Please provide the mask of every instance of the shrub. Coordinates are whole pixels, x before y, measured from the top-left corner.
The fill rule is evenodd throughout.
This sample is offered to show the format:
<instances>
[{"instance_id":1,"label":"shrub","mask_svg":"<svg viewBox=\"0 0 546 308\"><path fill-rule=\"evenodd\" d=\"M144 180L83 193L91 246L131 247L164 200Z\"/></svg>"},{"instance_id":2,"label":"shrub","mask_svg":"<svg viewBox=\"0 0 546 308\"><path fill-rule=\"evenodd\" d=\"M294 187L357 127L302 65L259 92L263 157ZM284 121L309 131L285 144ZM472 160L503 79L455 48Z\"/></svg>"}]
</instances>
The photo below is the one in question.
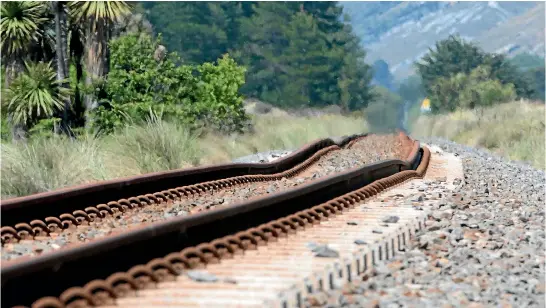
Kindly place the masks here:
<instances>
[{"instance_id":1,"label":"shrub","mask_svg":"<svg viewBox=\"0 0 546 308\"><path fill-rule=\"evenodd\" d=\"M399 127L400 125L402 106L402 101L401 97L382 87L374 87L372 93L374 99L364 111L365 116L372 132L387 132L392 131Z\"/></svg>"},{"instance_id":2,"label":"shrub","mask_svg":"<svg viewBox=\"0 0 546 308\"><path fill-rule=\"evenodd\" d=\"M1 171L2 196L19 196L52 190L69 185L73 185L106 178L100 172L104 170L98 154L98 144L94 138L88 138L75 141L63 136L56 136L52 138L44 138L32 139L27 143L3 143L1 149L2 158Z\"/></svg>"},{"instance_id":3,"label":"shrub","mask_svg":"<svg viewBox=\"0 0 546 308\"><path fill-rule=\"evenodd\" d=\"M431 96L434 91L435 86L441 78L448 79L452 78L460 74L467 75L480 66L485 67L489 67L489 72L491 79L497 79L504 85L512 83L518 96L527 98L532 96L534 91L530 83L503 55L490 53L485 52L473 43L467 42L458 36L451 36L448 38L436 43L435 48L430 50L416 65L420 76L427 94Z\"/></svg>"},{"instance_id":4,"label":"shrub","mask_svg":"<svg viewBox=\"0 0 546 308\"><path fill-rule=\"evenodd\" d=\"M200 112L206 118L208 123L212 124L216 128L222 131L242 131L243 125L248 119L244 111L243 100L242 96L238 93L239 89L245 82L244 76L245 72L245 68L238 66L227 54L217 61L216 65L212 63L204 63L198 67L199 77L196 100L203 106Z\"/></svg>"},{"instance_id":5,"label":"shrub","mask_svg":"<svg viewBox=\"0 0 546 308\"><path fill-rule=\"evenodd\" d=\"M431 108L433 112L450 112L460 108L468 108L472 109L478 107L490 106L496 103L506 102L515 98L517 96L513 84L503 84L498 80L491 77L490 68L483 66L479 66L468 74L459 73L449 78L440 77L433 84L431 90Z\"/></svg>"},{"instance_id":6,"label":"shrub","mask_svg":"<svg viewBox=\"0 0 546 308\"><path fill-rule=\"evenodd\" d=\"M192 102L191 95L195 84L191 66L176 66L180 59L171 53L160 59L154 59L154 53L160 46L160 38L154 39L148 35L130 34L111 41L111 65L107 80L105 84L106 99L101 100L99 107L94 111L93 122L95 127L106 132L110 132L132 122L144 122L150 111L158 112L160 110L162 115L178 118L191 114L182 112L183 108L189 108ZM181 119L185 122L190 119Z\"/></svg>"},{"instance_id":7,"label":"shrub","mask_svg":"<svg viewBox=\"0 0 546 308\"><path fill-rule=\"evenodd\" d=\"M167 53L160 44L160 37L154 40L151 36L143 34L130 34L111 41L111 68L105 85L106 99L101 100L100 105L94 112L94 124L97 129L109 132L128 124L143 124L151 111L164 119L189 124L196 125L198 121L224 128L233 129L240 128L242 122L245 118L241 97L238 93L240 87L244 82L244 70L226 55L215 63L205 63L197 67L179 64L182 60L174 53ZM158 57L159 50L162 56Z\"/></svg>"},{"instance_id":8,"label":"shrub","mask_svg":"<svg viewBox=\"0 0 546 308\"><path fill-rule=\"evenodd\" d=\"M152 115L144 125L130 125L126 127L110 137L111 145L108 156L110 160L119 159L119 165L125 170L120 170L116 173L127 174L139 174L159 171L176 169L193 166L198 164L200 159L201 153L197 144L197 135L191 132L189 128L181 124L164 122L158 116Z\"/></svg>"},{"instance_id":9,"label":"shrub","mask_svg":"<svg viewBox=\"0 0 546 308\"><path fill-rule=\"evenodd\" d=\"M33 63L27 62L25 65L26 71L16 78L5 91L3 98L3 107L6 108L7 113L11 115L13 123L29 128L38 123L41 119L45 119L52 116L64 107L64 101L69 98L70 91L62 86L62 81L56 80L56 71L51 67L51 63Z\"/></svg>"}]
</instances>

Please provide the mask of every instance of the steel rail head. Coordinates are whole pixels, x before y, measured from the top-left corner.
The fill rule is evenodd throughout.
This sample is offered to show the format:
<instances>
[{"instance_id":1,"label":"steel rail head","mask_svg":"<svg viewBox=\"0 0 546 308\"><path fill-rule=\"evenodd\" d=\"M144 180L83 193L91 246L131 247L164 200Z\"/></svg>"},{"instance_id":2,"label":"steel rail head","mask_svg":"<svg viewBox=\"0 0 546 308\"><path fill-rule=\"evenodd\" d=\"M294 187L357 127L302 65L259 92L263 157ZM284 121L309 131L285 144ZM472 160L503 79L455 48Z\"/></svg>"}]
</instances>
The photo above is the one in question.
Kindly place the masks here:
<instances>
[{"instance_id":1,"label":"steel rail head","mask_svg":"<svg viewBox=\"0 0 546 308\"><path fill-rule=\"evenodd\" d=\"M66 307L70 304L77 304L81 306L100 306L110 300L126 296L129 290L135 291L155 286L159 282L171 280L185 270L189 270L209 264L213 259L205 257L212 254L216 262L247 250L256 249L259 243L264 245L281 237L287 236L294 231L319 222L326 219L331 215L338 215L353 207L358 203L374 196L387 189L393 188L409 180L416 178L421 178L425 175L430 159L430 150L424 146L420 151L418 166L416 170L406 170L375 181L371 184L350 192L326 202L259 226L203 244L193 247L186 248L179 252L172 253L162 258L156 258L143 265L136 265L126 272L113 274L105 279L92 280L82 287L69 288L58 297L43 297L32 304L32 308L61 307Z\"/></svg>"}]
</instances>

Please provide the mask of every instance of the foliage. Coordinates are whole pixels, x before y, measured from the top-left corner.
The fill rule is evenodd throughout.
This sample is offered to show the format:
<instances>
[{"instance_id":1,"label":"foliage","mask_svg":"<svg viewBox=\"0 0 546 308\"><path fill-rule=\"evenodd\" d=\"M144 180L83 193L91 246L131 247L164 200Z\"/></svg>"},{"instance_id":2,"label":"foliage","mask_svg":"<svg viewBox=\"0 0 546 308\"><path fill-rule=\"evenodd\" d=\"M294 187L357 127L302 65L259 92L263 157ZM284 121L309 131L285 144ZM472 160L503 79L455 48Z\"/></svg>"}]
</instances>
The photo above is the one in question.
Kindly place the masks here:
<instances>
[{"instance_id":1,"label":"foliage","mask_svg":"<svg viewBox=\"0 0 546 308\"><path fill-rule=\"evenodd\" d=\"M90 21L93 25L94 28L98 22L105 21L116 21L126 14L130 13L130 5L124 1L73 1L69 3L69 9L72 17L77 20L81 20Z\"/></svg>"},{"instance_id":2,"label":"foliage","mask_svg":"<svg viewBox=\"0 0 546 308\"><path fill-rule=\"evenodd\" d=\"M490 107L467 110L459 110L455 112L446 114L421 116L413 127L412 133L416 138L434 136L447 138L456 142L474 147L482 147L487 149L507 158L527 162L537 168L545 170L545 120L544 116L545 110L544 104L522 100L501 104L496 104Z\"/></svg>"},{"instance_id":3,"label":"foliage","mask_svg":"<svg viewBox=\"0 0 546 308\"><path fill-rule=\"evenodd\" d=\"M532 90L532 94L530 96L531 99L545 101L545 62L544 57L539 56L525 53L523 53L515 56L514 58L510 59L510 63L523 73L524 77L528 82Z\"/></svg>"},{"instance_id":4,"label":"foliage","mask_svg":"<svg viewBox=\"0 0 546 308\"><path fill-rule=\"evenodd\" d=\"M5 117L5 112L2 112L2 115L0 121L1 121L0 126L1 124L0 135L2 141L8 141L11 136L9 123L8 125L8 119L6 115Z\"/></svg>"},{"instance_id":5,"label":"foliage","mask_svg":"<svg viewBox=\"0 0 546 308\"><path fill-rule=\"evenodd\" d=\"M189 102L200 106L198 109L198 114L206 123L210 124L215 128L221 131L242 131L244 122L247 120L244 110L242 97L239 93L239 89L245 82L244 78L245 70L243 67L239 66L226 54L215 63L204 63L197 67L198 78L195 101Z\"/></svg>"},{"instance_id":6,"label":"foliage","mask_svg":"<svg viewBox=\"0 0 546 308\"><path fill-rule=\"evenodd\" d=\"M509 60L511 64L515 66L519 69L523 71L527 71L534 68L538 68L539 67L544 66L544 61L545 61L544 57L541 57L537 55L526 53L522 53L515 56L511 59Z\"/></svg>"},{"instance_id":7,"label":"foliage","mask_svg":"<svg viewBox=\"0 0 546 308\"><path fill-rule=\"evenodd\" d=\"M109 41L114 35L115 25L123 21L124 17L131 13L132 6L125 1L74 1L67 4L69 16L73 24L77 25L72 32L77 34L80 40L74 40L79 47L78 53L74 53L78 62L84 62L87 75L85 79L85 84L88 88L98 79L104 78L108 74L110 53ZM82 105L86 111L91 111L97 107L98 101L103 98L104 92L99 91L98 93L87 93L84 97ZM86 118L86 126L93 126L92 118ZM88 116L92 113L88 112L84 114ZM83 77L81 73L78 77Z\"/></svg>"},{"instance_id":8,"label":"foliage","mask_svg":"<svg viewBox=\"0 0 546 308\"><path fill-rule=\"evenodd\" d=\"M546 74L544 64L540 67L534 68L524 73L526 77L529 81L534 90L533 96L532 94L530 98L536 100L540 100L545 103L545 97L546 91L545 87L546 83L545 78Z\"/></svg>"},{"instance_id":9,"label":"foliage","mask_svg":"<svg viewBox=\"0 0 546 308\"><path fill-rule=\"evenodd\" d=\"M35 124L41 119L53 116L55 112L63 108L65 99L70 95L70 91L62 86L63 81L56 80L56 73L49 63L25 63L26 68L26 72L17 77L10 85L3 97L3 105L12 116L12 120L14 124L20 124L29 127Z\"/></svg>"},{"instance_id":10,"label":"foliage","mask_svg":"<svg viewBox=\"0 0 546 308\"><path fill-rule=\"evenodd\" d=\"M386 88L391 91L394 90L394 78L390 71L389 66L385 61L380 59L380 60L375 61L372 68L373 68L374 75L373 82L376 84Z\"/></svg>"},{"instance_id":11,"label":"foliage","mask_svg":"<svg viewBox=\"0 0 546 308\"><path fill-rule=\"evenodd\" d=\"M143 122L150 113L159 115L163 118L196 125L199 121L204 121L219 128L240 129L245 118L241 97L238 93L239 88L244 82L244 70L226 55L215 64L207 63L197 67L185 65L176 65L181 61L175 53L167 53L163 59L155 59L154 55L160 46L161 36L153 40L149 35L130 34L111 41L111 68L105 86L106 98L101 101L99 106L94 112L94 125L99 129L108 132L132 122Z\"/></svg>"},{"instance_id":12,"label":"foliage","mask_svg":"<svg viewBox=\"0 0 546 308\"><path fill-rule=\"evenodd\" d=\"M160 38L154 40L148 35L131 34L111 41L111 66L107 82L103 85L107 97L101 101L99 107L94 111L93 124L99 129L109 132L124 125L129 121L144 121L150 111L157 112L161 109L167 116L176 116L178 109L174 106L178 104L183 105L188 103L188 96L192 89L186 85L194 83L191 68L184 66L176 67L177 58L173 53L158 63L153 57L155 50L159 47Z\"/></svg>"},{"instance_id":13,"label":"foliage","mask_svg":"<svg viewBox=\"0 0 546 308\"><path fill-rule=\"evenodd\" d=\"M413 75L402 81L398 86L397 93L403 100L409 102L413 104L418 103L425 98L425 94L421 79L418 75Z\"/></svg>"},{"instance_id":14,"label":"foliage","mask_svg":"<svg viewBox=\"0 0 546 308\"><path fill-rule=\"evenodd\" d=\"M38 121L33 127L29 129L29 133L31 138L35 139L48 138L53 137L56 130L59 126L61 122L60 118L53 117L51 118L43 119Z\"/></svg>"},{"instance_id":15,"label":"foliage","mask_svg":"<svg viewBox=\"0 0 546 308\"><path fill-rule=\"evenodd\" d=\"M148 18L158 32L163 33L166 47L179 52L185 63L200 63L214 60L227 52L247 68L244 87L240 88L243 94L269 102L277 106L290 107L302 106L319 107L336 104L345 109L355 110L366 106L369 100L370 67L363 61L365 54L350 26L342 22L342 7L335 2L152 2L147 2L142 4Z\"/></svg>"},{"instance_id":16,"label":"foliage","mask_svg":"<svg viewBox=\"0 0 546 308\"><path fill-rule=\"evenodd\" d=\"M144 9L148 9L148 18L154 26L162 35L168 48L176 51L183 55L184 61L190 64L199 64L203 62L214 61L227 51L228 45L228 38L227 31L235 25L227 16L224 8L235 6L235 3L196 2L143 2Z\"/></svg>"},{"instance_id":17,"label":"foliage","mask_svg":"<svg viewBox=\"0 0 546 308\"><path fill-rule=\"evenodd\" d=\"M434 49L429 49L429 51L416 65L418 71L423 82L423 85L427 93L430 93L432 86L436 79L441 77L448 78L458 73L466 74L478 66L484 63L486 57L477 46L472 43L468 43L458 36L450 36L448 39L437 42Z\"/></svg>"},{"instance_id":18,"label":"foliage","mask_svg":"<svg viewBox=\"0 0 546 308\"><path fill-rule=\"evenodd\" d=\"M45 2L37 1L10 1L1 3L0 36L3 57L8 57L16 54L20 55L29 48L30 44L37 42L39 37L43 35L40 30L41 25L47 21L45 17L45 12L47 8Z\"/></svg>"},{"instance_id":19,"label":"foliage","mask_svg":"<svg viewBox=\"0 0 546 308\"><path fill-rule=\"evenodd\" d=\"M483 51L474 44L466 42L458 36L450 36L448 39L437 42L434 49L430 49L428 53L416 64L417 69L423 81L423 85L427 94L431 95L433 88L439 78L448 79L458 74L468 74L479 66L489 66L491 79L497 79L504 85L513 84L519 97L529 97L533 94L533 90L526 79L519 73L517 69L506 60L504 56L500 55L487 53Z\"/></svg>"},{"instance_id":20,"label":"foliage","mask_svg":"<svg viewBox=\"0 0 546 308\"><path fill-rule=\"evenodd\" d=\"M389 132L401 127L402 105L403 102L401 97L391 92L384 87L376 86L372 91L374 99L364 111L366 118L372 132Z\"/></svg>"},{"instance_id":21,"label":"foliage","mask_svg":"<svg viewBox=\"0 0 546 308\"><path fill-rule=\"evenodd\" d=\"M459 108L467 108L472 109L478 107L483 107L511 100L515 98L516 94L514 86L510 84L503 85L499 80L492 78L491 68L484 66L479 66L468 74L459 73L449 78L442 77L438 78L432 86L431 93L431 108L433 112L438 112L453 111Z\"/></svg>"}]
</instances>

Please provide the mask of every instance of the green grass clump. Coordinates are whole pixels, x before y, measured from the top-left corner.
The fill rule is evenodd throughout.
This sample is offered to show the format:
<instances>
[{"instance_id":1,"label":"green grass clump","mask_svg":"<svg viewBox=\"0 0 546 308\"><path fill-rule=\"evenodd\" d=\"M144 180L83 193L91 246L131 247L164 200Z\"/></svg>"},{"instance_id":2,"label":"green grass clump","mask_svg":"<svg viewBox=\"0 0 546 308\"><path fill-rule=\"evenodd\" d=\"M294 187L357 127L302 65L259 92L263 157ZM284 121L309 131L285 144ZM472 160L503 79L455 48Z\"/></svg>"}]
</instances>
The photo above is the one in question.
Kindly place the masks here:
<instances>
[{"instance_id":1,"label":"green grass clump","mask_svg":"<svg viewBox=\"0 0 546 308\"><path fill-rule=\"evenodd\" d=\"M485 148L512 160L523 161L537 168L545 170L545 105L541 103L533 103L525 101L516 101L482 109L456 111L450 114L440 115L421 116L412 127L412 132L416 137L423 136L435 136L444 137L466 145Z\"/></svg>"},{"instance_id":2,"label":"green grass clump","mask_svg":"<svg viewBox=\"0 0 546 308\"><path fill-rule=\"evenodd\" d=\"M197 136L184 126L179 124L155 120L150 120L145 125L139 126L134 125L126 127L121 131L111 136L106 137L103 141L102 151L107 156L106 160L114 172L110 177L116 177L116 175L133 175L168 170L183 168L193 166L198 164L201 156L201 151L199 147Z\"/></svg>"},{"instance_id":3,"label":"green grass clump","mask_svg":"<svg viewBox=\"0 0 546 308\"><path fill-rule=\"evenodd\" d=\"M66 186L79 184L106 178L104 164L101 158L98 141L91 137L76 141L61 137L32 140L27 143L3 143L1 147L1 179L2 197L9 196L20 196L47 191Z\"/></svg>"}]
</instances>

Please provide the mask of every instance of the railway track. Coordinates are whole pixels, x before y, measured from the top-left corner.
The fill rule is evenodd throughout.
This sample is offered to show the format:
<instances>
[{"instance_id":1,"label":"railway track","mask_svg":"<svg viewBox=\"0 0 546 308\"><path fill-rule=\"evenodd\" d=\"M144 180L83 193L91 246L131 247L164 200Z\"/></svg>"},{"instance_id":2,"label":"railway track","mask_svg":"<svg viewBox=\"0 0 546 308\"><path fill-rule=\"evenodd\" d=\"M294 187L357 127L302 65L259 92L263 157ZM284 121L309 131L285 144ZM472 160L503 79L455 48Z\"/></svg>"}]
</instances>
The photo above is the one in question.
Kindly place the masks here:
<instances>
[{"instance_id":1,"label":"railway track","mask_svg":"<svg viewBox=\"0 0 546 308\"><path fill-rule=\"evenodd\" d=\"M68 240L62 249L46 251L38 256L24 256L2 264L3 306L29 305L36 301L32 307L60 307L83 302L87 305L107 304L126 293L179 276L187 270L217 263L224 259L269 243L276 239L293 233L308 224L314 224L342 211L390 186L424 174L430 154L427 148L420 149L419 143L400 133L389 140L390 149L378 154L379 136L352 136L334 144L323 140L271 165L268 170L285 170L257 176L247 165L248 174L221 180L215 180L125 199L60 215L55 219L46 219L2 228L3 247L38 243L62 236ZM356 272L403 246L404 237L388 242L384 252L380 249L354 264ZM84 189L69 191L64 200L61 194L42 194L43 203L58 201L66 208L69 201L95 194L101 188ZM88 232L120 220L136 222L112 227L105 235L92 237L83 242L74 239L73 235ZM40 196L15 200L8 204L7 211L2 207L4 216L11 210L16 213L18 204L27 209L39 206ZM127 194L142 188L147 179L140 178L132 188L129 180L127 192L106 187L106 196ZM361 233L371 244L382 240L383 231L374 230ZM159 216L153 220L151 213L171 213L172 208L179 212L186 211L186 215ZM301 293L294 300L289 295L283 305L301 304ZM173 183L188 181L197 172L182 174ZM413 221L421 214L410 211L400 222ZM190 279L213 279L204 274L190 272ZM375 157L359 156L354 153L370 153L369 147L375 147ZM203 167L202 171L210 178L221 178ZM273 191L261 187L262 183L275 184ZM243 294L235 289L228 289L225 294ZM237 194L245 189L254 192L243 196ZM225 174L232 172L228 167L218 168ZM317 287L324 286L327 280L319 280ZM330 251L320 245L312 249ZM61 293L59 298L43 297ZM327 238L327 227L321 238ZM69 288L84 284L83 288ZM200 294L208 294L205 287ZM103 281L93 279L110 277ZM268 273L276 272L273 266ZM252 185L262 188L252 190ZM333 166L341 162L341 168ZM359 217L357 212L350 217ZM158 259L168 254L167 259ZM149 186L158 187L157 183Z\"/></svg>"},{"instance_id":2,"label":"railway track","mask_svg":"<svg viewBox=\"0 0 546 308\"><path fill-rule=\"evenodd\" d=\"M142 225L165 220L178 216L184 216L202 211L226 206L249 199L292 188L314 180L364 164L393 157L401 159L408 153L403 153L407 148L402 146L401 136L390 135L388 136L372 136L356 139L344 148L330 146L319 151L300 164L284 172L269 175L243 176L197 184L159 193L157 199L150 204L150 197L142 196L121 200L83 209L53 217L48 217L43 220L34 220L29 223L20 223L12 227L2 227L2 240L10 250L3 249L2 259L7 259L47 252L78 242L87 241L125 231ZM384 152L378 153L366 149L378 143L384 147ZM136 200L147 200L147 203L137 205Z\"/></svg>"}]
</instances>

